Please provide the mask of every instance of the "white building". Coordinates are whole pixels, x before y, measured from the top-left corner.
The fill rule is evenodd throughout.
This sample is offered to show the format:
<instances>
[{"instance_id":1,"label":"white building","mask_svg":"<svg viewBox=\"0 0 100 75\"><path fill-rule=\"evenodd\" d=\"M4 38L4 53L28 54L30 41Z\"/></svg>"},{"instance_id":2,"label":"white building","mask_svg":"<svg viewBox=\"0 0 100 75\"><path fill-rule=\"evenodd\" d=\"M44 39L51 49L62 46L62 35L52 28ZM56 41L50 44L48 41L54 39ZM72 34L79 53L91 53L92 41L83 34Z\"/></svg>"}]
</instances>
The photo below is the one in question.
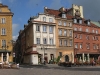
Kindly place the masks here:
<instances>
[{"instance_id":1,"label":"white building","mask_svg":"<svg viewBox=\"0 0 100 75\"><path fill-rule=\"evenodd\" d=\"M49 63L49 61L54 59L56 56L56 47L55 42L56 44L55 37L56 37L55 34L56 33L55 30L56 32L55 27L56 25L55 20L55 16L42 13L39 13L38 16L34 17L31 17L29 21L28 20L28 25L24 30L26 33L26 48L25 53L26 55L24 57L24 63L29 63L34 64L43 63L45 59L45 62Z\"/></svg>"}]
</instances>

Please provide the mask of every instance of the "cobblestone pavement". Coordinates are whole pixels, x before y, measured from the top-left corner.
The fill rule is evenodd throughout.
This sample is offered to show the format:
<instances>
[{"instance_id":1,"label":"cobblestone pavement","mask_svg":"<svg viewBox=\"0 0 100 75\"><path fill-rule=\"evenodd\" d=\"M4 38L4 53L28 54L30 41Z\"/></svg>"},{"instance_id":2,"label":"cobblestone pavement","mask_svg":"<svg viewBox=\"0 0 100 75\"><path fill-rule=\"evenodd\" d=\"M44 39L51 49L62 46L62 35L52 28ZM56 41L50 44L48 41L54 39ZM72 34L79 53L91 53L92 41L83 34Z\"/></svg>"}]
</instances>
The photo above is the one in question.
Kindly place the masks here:
<instances>
[{"instance_id":1,"label":"cobblestone pavement","mask_svg":"<svg viewBox=\"0 0 100 75\"><path fill-rule=\"evenodd\" d=\"M39 65L35 66L37 65L32 66L28 65L21 65L20 69L0 69L0 75L100 75L100 66L78 66L80 67L76 66L68 67L62 67L57 65L53 65L47 64L49 65L41 65L37 66Z\"/></svg>"}]
</instances>

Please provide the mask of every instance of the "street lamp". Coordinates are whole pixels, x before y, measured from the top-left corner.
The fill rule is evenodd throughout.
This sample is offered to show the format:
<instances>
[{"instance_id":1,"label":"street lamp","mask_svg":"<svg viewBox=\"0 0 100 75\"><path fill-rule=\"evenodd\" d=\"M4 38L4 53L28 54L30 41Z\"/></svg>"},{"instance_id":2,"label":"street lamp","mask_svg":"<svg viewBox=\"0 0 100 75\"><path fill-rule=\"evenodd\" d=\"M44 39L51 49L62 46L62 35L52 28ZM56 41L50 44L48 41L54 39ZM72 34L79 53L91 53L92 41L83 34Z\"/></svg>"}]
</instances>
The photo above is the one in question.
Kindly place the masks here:
<instances>
[{"instance_id":1,"label":"street lamp","mask_svg":"<svg viewBox=\"0 0 100 75\"><path fill-rule=\"evenodd\" d=\"M5 49L4 58L4 62L5 62L7 58L6 55L6 49L10 46L6 46L6 44L2 46L2 50L4 48Z\"/></svg>"},{"instance_id":2,"label":"street lamp","mask_svg":"<svg viewBox=\"0 0 100 75\"><path fill-rule=\"evenodd\" d=\"M47 45L42 45L41 48L41 50L44 50L43 57L43 64L46 65L45 58L45 50L47 50Z\"/></svg>"}]
</instances>

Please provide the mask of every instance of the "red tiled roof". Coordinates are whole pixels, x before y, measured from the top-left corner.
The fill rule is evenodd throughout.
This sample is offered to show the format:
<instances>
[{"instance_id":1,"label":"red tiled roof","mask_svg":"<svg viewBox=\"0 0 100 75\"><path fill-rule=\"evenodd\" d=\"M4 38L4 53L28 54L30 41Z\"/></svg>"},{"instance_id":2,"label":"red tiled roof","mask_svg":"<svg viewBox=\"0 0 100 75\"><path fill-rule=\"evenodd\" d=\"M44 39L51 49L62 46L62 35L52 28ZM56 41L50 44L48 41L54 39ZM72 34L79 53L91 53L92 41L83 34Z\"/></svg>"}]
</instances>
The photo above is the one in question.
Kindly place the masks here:
<instances>
[{"instance_id":1,"label":"red tiled roof","mask_svg":"<svg viewBox=\"0 0 100 75\"><path fill-rule=\"evenodd\" d=\"M47 12L47 14L55 15L55 17L59 18L62 17L58 14L62 13L58 10L50 9L45 9ZM74 18L75 17L66 13L68 12L73 9L71 7L70 9L66 9L65 13L68 15L66 15L67 19L69 19L70 20ZM82 20L82 22L83 20L82 25L88 25L83 21L86 21L83 17ZM92 27L98 27L98 26L92 23L89 25Z\"/></svg>"},{"instance_id":2,"label":"red tiled roof","mask_svg":"<svg viewBox=\"0 0 100 75\"><path fill-rule=\"evenodd\" d=\"M61 12L59 10L47 9L46 8L47 13L52 15L56 15L54 16L58 18L61 17L60 14ZM66 15L67 19L72 19L73 17L74 16L68 15ZM67 11L66 9L66 11L65 14Z\"/></svg>"}]
</instances>

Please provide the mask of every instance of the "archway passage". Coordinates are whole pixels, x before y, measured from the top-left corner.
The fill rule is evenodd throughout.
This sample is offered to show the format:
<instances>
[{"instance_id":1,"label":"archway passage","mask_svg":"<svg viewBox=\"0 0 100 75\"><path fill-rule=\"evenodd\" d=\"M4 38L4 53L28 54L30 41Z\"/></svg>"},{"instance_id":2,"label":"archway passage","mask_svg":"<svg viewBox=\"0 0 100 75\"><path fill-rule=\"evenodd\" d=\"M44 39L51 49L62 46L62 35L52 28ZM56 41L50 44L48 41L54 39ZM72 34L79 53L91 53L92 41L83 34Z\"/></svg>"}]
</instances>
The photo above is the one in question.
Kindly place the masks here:
<instances>
[{"instance_id":1,"label":"archway passage","mask_svg":"<svg viewBox=\"0 0 100 75\"><path fill-rule=\"evenodd\" d=\"M65 62L69 62L69 56L67 54L65 57Z\"/></svg>"}]
</instances>

